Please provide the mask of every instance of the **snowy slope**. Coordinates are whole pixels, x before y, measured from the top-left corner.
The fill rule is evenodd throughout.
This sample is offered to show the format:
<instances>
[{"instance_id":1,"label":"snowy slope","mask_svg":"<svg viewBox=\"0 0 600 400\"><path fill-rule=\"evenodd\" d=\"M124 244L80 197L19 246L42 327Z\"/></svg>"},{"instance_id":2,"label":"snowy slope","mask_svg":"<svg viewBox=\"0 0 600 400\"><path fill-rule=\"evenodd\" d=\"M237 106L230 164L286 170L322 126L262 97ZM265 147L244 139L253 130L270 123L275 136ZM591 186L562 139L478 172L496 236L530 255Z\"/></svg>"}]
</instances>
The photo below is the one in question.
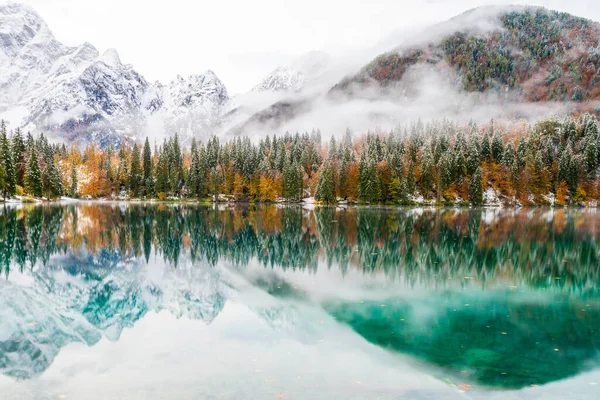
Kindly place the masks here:
<instances>
[{"instance_id":1,"label":"snowy slope","mask_svg":"<svg viewBox=\"0 0 600 400\"><path fill-rule=\"evenodd\" d=\"M326 53L320 52L309 52L296 60L288 66L278 67L266 76L251 90L255 92L272 91L298 91L304 88L305 85L316 79L325 72L330 63L330 58Z\"/></svg>"},{"instance_id":2,"label":"snowy slope","mask_svg":"<svg viewBox=\"0 0 600 400\"><path fill-rule=\"evenodd\" d=\"M168 85L157 83L151 84L130 65L123 64L115 50L109 50L101 55L89 42L77 47L67 47L56 40L47 25L35 11L26 6L16 4L0 5L0 112L0 116L26 129L50 131L69 141L94 141L103 145L121 140L124 136L141 137L146 133L150 123L159 125L159 129L171 131L175 128L183 137L205 133L214 129L229 99L226 88L212 71L186 79L179 77Z\"/></svg>"}]
</instances>

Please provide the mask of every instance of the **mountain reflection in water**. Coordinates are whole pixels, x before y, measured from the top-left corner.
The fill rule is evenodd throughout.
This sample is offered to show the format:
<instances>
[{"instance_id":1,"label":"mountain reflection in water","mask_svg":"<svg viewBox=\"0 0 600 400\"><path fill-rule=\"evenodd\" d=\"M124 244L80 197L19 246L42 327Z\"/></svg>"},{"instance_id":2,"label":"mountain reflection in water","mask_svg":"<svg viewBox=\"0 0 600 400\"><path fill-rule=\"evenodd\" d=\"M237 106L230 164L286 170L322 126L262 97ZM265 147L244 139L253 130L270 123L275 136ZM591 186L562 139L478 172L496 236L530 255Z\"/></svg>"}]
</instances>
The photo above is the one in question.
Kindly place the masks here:
<instances>
[{"instance_id":1,"label":"mountain reflection in water","mask_svg":"<svg viewBox=\"0 0 600 400\"><path fill-rule=\"evenodd\" d=\"M15 380L28 380L40 376L70 342L96 346L103 337L116 343L123 333L152 312L212 324L232 299L246 306L273 331L302 335L302 341L317 342L309 315L320 312L331 318L330 330L347 327L372 345L412 361L414 366L448 382L458 382L489 389L530 387L568 378L600 367L599 235L600 214L593 210L454 210L323 208L308 210L299 207L243 206L222 209L209 206L94 204L0 208L0 269L4 278L0 282L0 373Z\"/></svg>"}]
</instances>

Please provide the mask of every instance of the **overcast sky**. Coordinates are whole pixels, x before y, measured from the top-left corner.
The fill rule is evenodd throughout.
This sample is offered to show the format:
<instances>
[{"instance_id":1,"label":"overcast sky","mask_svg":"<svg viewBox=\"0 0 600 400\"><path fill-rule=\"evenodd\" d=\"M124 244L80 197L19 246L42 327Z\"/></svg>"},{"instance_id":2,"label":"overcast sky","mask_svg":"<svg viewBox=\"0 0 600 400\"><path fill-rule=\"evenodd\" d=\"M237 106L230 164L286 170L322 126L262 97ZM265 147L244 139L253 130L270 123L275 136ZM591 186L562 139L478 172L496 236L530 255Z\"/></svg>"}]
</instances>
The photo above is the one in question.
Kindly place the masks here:
<instances>
[{"instance_id":1,"label":"overcast sky","mask_svg":"<svg viewBox=\"0 0 600 400\"><path fill-rule=\"evenodd\" d=\"M600 21L600 6L597 0L534 0L413 0L409 2L396 0L237 0L22 0L34 7L46 21L58 40L68 45L76 46L88 40L102 52L109 48L117 48L123 62L130 63L149 80L171 81L177 74L187 75L213 69L233 94L247 91L252 88L261 77L279 65L286 64L296 57L312 50L322 50L334 56L350 53L356 54L365 49L400 39L403 31L417 29L449 18L479 5L492 4L536 4Z\"/></svg>"}]
</instances>

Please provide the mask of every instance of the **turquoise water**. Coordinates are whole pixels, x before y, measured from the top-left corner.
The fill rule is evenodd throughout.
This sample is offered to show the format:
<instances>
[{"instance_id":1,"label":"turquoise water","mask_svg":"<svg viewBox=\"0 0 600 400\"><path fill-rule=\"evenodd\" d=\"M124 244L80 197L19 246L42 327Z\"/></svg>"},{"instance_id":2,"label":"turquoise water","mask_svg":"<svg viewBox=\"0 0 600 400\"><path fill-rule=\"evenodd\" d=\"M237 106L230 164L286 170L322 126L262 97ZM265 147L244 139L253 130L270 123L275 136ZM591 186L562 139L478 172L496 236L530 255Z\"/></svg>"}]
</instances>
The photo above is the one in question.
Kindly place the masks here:
<instances>
[{"instance_id":1,"label":"turquoise water","mask_svg":"<svg viewBox=\"0 0 600 400\"><path fill-rule=\"evenodd\" d=\"M600 393L600 213L593 210L497 210L350 209L261 206L212 207L207 206L99 204L77 204L1 208L0 213L0 388L1 399L189 399L339 399L597 399Z\"/></svg>"}]
</instances>

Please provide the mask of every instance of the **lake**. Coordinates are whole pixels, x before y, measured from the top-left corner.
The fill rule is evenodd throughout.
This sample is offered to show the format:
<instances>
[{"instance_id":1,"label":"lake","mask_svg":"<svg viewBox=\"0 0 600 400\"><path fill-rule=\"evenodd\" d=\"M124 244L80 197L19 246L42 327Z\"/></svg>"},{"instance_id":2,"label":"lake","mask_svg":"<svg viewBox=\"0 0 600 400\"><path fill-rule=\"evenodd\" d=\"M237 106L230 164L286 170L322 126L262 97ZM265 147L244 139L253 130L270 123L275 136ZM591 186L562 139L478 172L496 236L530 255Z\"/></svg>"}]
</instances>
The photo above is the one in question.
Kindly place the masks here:
<instances>
[{"instance_id":1,"label":"lake","mask_svg":"<svg viewBox=\"0 0 600 400\"><path fill-rule=\"evenodd\" d=\"M264 399L598 399L600 394L600 214L597 210L531 209L440 209L304 208L293 206L204 206L163 204L77 203L56 205L0 207L0 393L2 399Z\"/></svg>"}]
</instances>

